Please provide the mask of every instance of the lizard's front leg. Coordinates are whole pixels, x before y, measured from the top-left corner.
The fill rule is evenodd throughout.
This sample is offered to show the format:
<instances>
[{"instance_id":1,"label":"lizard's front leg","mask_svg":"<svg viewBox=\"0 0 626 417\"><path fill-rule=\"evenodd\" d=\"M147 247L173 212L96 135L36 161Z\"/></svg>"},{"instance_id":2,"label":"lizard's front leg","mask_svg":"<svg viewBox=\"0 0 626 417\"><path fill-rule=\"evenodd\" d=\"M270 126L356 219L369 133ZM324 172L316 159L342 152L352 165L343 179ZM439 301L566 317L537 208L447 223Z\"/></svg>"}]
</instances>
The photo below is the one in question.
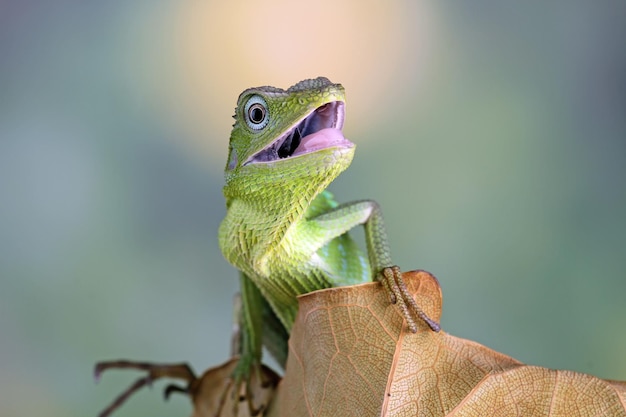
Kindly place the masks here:
<instances>
[{"instance_id":1,"label":"lizard's front leg","mask_svg":"<svg viewBox=\"0 0 626 417\"><path fill-rule=\"evenodd\" d=\"M433 320L421 309L408 291L399 267L392 263L388 241L380 206L375 201L363 201L354 203L359 206L364 206L371 211L368 220L364 223L367 248L372 269L388 294L392 303L397 304L409 327L413 333L417 332L416 319L420 319L427 323L430 328L436 332L440 331L440 325Z\"/></svg>"},{"instance_id":2,"label":"lizard's front leg","mask_svg":"<svg viewBox=\"0 0 626 417\"><path fill-rule=\"evenodd\" d=\"M380 207L374 200L363 200L341 205L330 211L315 217L310 221L329 231L329 238L333 235L339 235L359 224L363 224L365 228L365 234L368 256L374 279L380 281L389 296L392 303L397 305L412 332L417 332L417 320L422 319L435 333L440 330L439 324L430 318L417 304L408 291L399 267L392 263L390 253L387 236Z\"/></svg>"}]
</instances>

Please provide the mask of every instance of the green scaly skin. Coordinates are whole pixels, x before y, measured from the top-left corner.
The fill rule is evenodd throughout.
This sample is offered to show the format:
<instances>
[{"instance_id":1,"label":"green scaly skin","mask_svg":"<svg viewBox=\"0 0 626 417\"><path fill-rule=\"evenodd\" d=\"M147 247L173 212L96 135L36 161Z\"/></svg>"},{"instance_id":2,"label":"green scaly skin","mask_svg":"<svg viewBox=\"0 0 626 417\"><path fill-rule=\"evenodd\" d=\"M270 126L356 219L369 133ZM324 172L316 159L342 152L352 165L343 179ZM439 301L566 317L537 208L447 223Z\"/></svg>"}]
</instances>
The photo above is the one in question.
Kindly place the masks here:
<instances>
[{"instance_id":1,"label":"green scaly skin","mask_svg":"<svg viewBox=\"0 0 626 417\"><path fill-rule=\"evenodd\" d=\"M343 123L345 95L343 87L322 77L312 80L304 80L286 90L270 87L249 88L239 96L230 141L224 191L228 211L219 229L219 243L225 258L240 271L242 306L240 325L240 364L236 373L237 379L245 381L260 362L263 343L283 364L286 357L286 342L297 312L297 295L325 288L362 283L373 279L381 281L392 302L397 304L411 331L417 331L416 319L424 319L433 330L438 331L440 327L423 313L406 290L400 271L391 261L386 234L379 206L374 201L366 200L338 205L326 188L352 161L356 145L343 137L341 130ZM347 232L361 223L365 226L367 257L362 254Z\"/></svg>"}]
</instances>

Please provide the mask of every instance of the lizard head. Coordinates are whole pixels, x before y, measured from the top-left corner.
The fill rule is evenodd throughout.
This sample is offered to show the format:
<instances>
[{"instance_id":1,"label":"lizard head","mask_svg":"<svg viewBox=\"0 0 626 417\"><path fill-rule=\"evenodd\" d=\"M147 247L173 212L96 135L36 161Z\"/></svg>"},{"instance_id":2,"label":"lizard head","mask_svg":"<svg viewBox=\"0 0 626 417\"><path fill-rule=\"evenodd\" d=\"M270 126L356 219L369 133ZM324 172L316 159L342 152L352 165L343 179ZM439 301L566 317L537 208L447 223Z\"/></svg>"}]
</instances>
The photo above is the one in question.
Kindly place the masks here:
<instances>
[{"instance_id":1,"label":"lizard head","mask_svg":"<svg viewBox=\"0 0 626 417\"><path fill-rule=\"evenodd\" d=\"M313 181L315 176L330 177L326 185L350 164L356 146L344 137L342 132L345 110L345 90L340 84L334 84L324 77L299 82L286 90L269 86L246 89L239 97L234 117L235 121L230 139L228 160L225 172L228 187L229 180L254 174L257 181L266 181L265 185L271 185L278 181L286 182L289 177L310 177Z\"/></svg>"}]
</instances>

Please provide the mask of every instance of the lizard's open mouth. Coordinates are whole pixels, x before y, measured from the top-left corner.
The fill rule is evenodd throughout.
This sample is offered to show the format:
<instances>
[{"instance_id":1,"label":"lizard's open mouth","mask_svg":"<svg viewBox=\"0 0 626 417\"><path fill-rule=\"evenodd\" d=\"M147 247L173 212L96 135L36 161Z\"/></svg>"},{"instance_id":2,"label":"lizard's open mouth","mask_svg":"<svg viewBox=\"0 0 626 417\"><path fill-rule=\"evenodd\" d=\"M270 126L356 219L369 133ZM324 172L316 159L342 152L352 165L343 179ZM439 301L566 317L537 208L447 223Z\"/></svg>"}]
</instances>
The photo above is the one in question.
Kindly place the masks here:
<instances>
[{"instance_id":1,"label":"lizard's open mouth","mask_svg":"<svg viewBox=\"0 0 626 417\"><path fill-rule=\"evenodd\" d=\"M268 162L275 161L337 146L342 147L354 146L351 142L344 138L342 130L344 119L344 101L335 101L320 106L273 142L267 147L251 157L248 163Z\"/></svg>"}]
</instances>

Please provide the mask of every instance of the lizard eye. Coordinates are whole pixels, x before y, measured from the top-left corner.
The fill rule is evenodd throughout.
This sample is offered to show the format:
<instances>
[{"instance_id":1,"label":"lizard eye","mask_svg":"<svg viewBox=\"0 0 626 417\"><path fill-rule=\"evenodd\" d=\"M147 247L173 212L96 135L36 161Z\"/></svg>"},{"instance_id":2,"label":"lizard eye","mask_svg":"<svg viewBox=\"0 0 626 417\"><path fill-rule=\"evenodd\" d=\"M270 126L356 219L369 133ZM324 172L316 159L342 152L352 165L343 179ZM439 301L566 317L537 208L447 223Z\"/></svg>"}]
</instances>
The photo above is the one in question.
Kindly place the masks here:
<instances>
[{"instance_id":1,"label":"lizard eye","mask_svg":"<svg viewBox=\"0 0 626 417\"><path fill-rule=\"evenodd\" d=\"M269 120L269 115L267 109L267 105L265 101L262 97L258 95L253 95L246 103L244 109L244 114L246 122L249 127L254 130L259 130L265 127Z\"/></svg>"}]
</instances>

